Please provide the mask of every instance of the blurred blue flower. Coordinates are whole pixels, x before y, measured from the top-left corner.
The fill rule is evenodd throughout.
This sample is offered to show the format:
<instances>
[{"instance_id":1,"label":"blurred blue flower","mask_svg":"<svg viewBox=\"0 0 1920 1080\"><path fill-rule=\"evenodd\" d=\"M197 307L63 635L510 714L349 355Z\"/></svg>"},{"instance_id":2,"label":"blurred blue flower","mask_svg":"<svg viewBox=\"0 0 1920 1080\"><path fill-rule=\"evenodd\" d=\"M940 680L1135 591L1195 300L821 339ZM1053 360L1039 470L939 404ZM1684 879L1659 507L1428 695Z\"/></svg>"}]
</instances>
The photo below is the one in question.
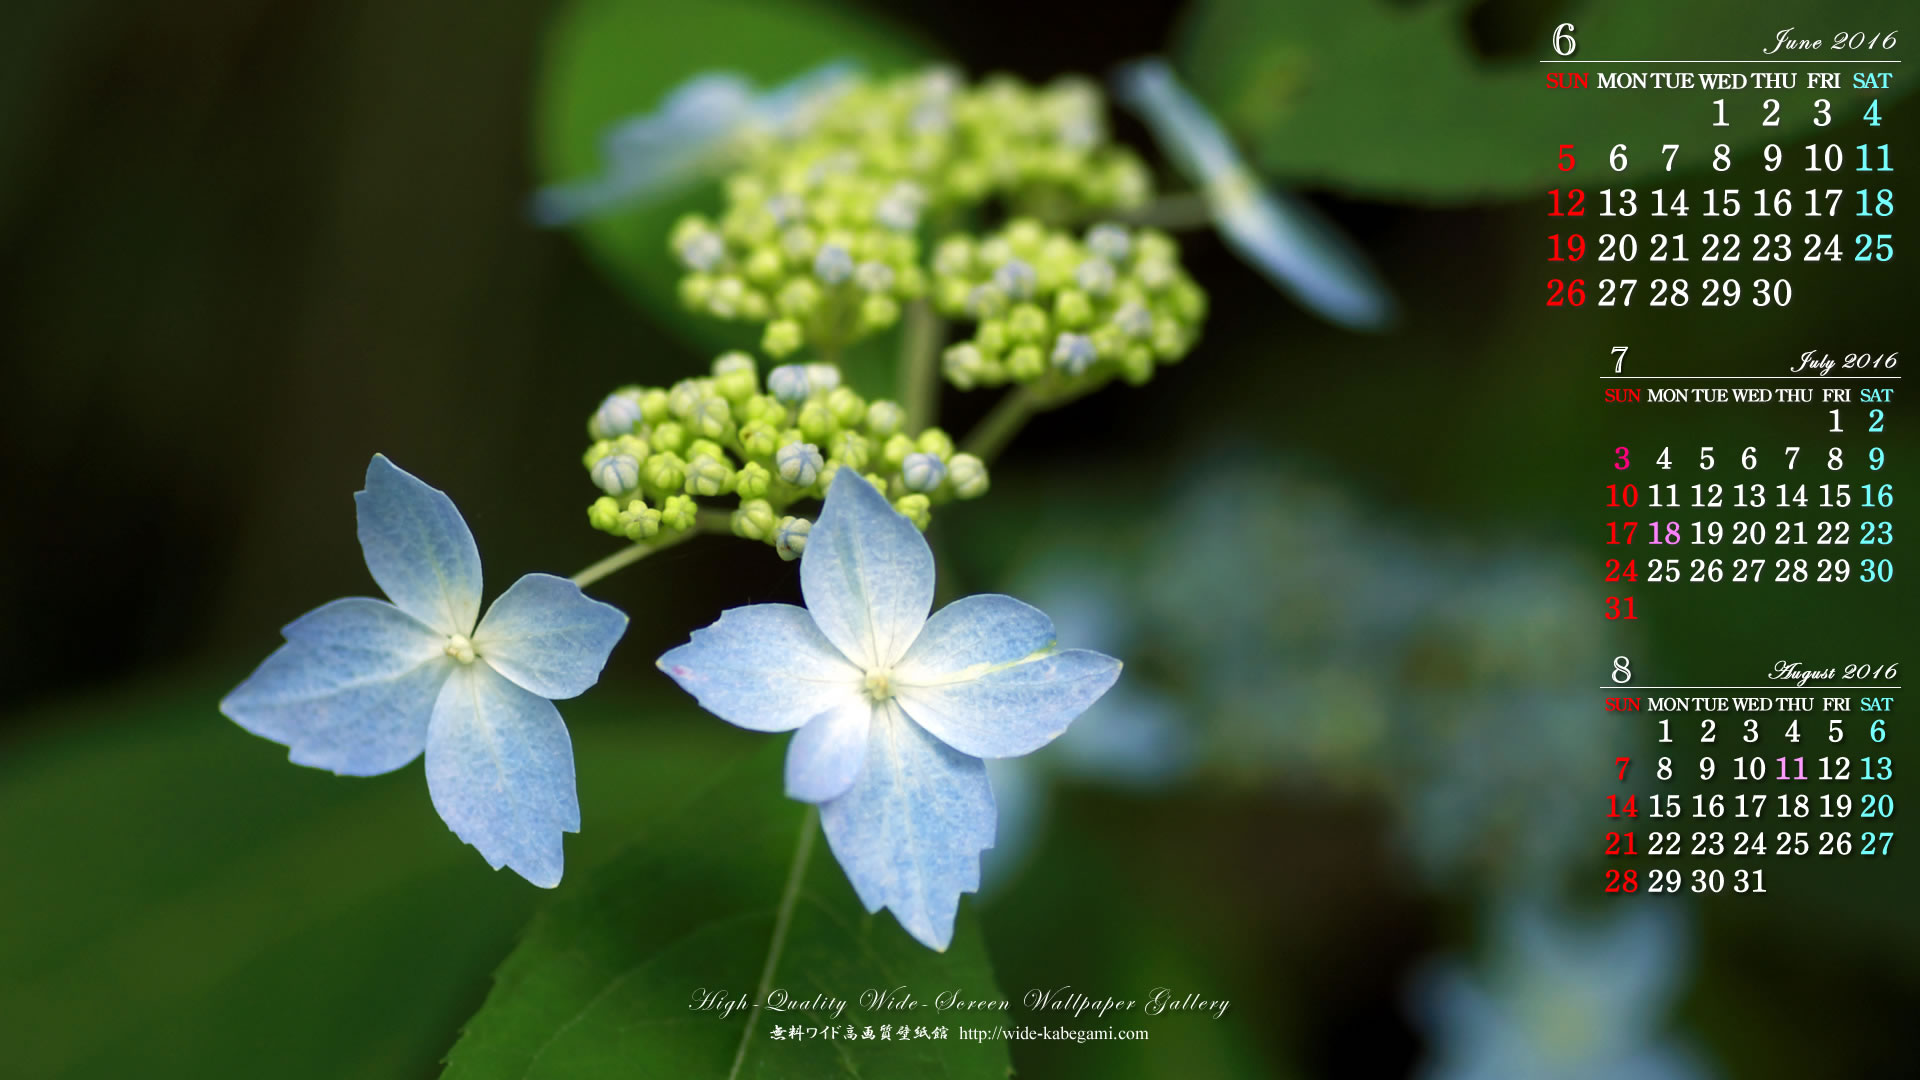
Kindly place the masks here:
<instances>
[{"instance_id":1,"label":"blurred blue flower","mask_svg":"<svg viewBox=\"0 0 1920 1080\"><path fill-rule=\"evenodd\" d=\"M1127 64L1115 75L1116 97L1141 116L1173 163L1202 189L1215 224L1227 244L1274 285L1317 314L1349 329L1380 330L1391 324L1396 314L1393 296L1366 259L1339 231L1303 201L1263 187L1211 114L1195 99L1163 60L1152 58Z\"/></svg>"},{"instance_id":2,"label":"blurred blue flower","mask_svg":"<svg viewBox=\"0 0 1920 1080\"><path fill-rule=\"evenodd\" d=\"M982 758L1022 756L1050 742L1117 680L1120 663L1088 650L1056 651L1054 625L1042 612L1003 595L965 597L929 617L934 589L934 559L919 531L852 469L837 473L801 557L801 585L807 608L770 603L734 609L658 660L659 667L721 719L755 731L796 731L787 756L786 785L789 796L819 805L828 842L869 912L889 907L912 937L937 950L949 945L960 894L979 888L979 853L995 843L996 807Z\"/></svg>"},{"instance_id":3,"label":"blurred blue flower","mask_svg":"<svg viewBox=\"0 0 1920 1080\"><path fill-rule=\"evenodd\" d=\"M709 72L694 76L669 93L654 112L631 117L610 130L603 141L604 172L598 177L545 188L534 197L533 216L542 225L562 225L621 206L662 197L725 170L740 138L758 132L786 135L804 130L818 110L848 86L858 70L842 60L817 67L772 90L758 92L747 78L734 72Z\"/></svg>"},{"instance_id":4,"label":"blurred blue flower","mask_svg":"<svg viewBox=\"0 0 1920 1080\"><path fill-rule=\"evenodd\" d=\"M369 570L391 603L367 598L338 599L302 616L282 630L287 642L219 704L222 712L247 730L290 747L289 760L344 775L369 776L396 770L425 752L430 797L445 823L496 869L506 865L541 888L557 885L563 872L562 833L580 829L571 747L564 723L549 699L576 697L593 685L628 619L614 607L588 599L567 579L537 573L521 577L479 618L482 577L478 552L468 528L450 498L375 454L356 499L359 538Z\"/></svg>"},{"instance_id":5,"label":"blurred blue flower","mask_svg":"<svg viewBox=\"0 0 1920 1080\"><path fill-rule=\"evenodd\" d=\"M1415 977L1410 1009L1427 1033L1431 1056L1417 1075L1423 1080L1704 1080L1714 1072L1697 1052L1662 1033L1688 960L1686 924L1677 906L1642 900L1617 909L1607 921L1583 924L1530 903L1500 911L1492 925L1496 938L1489 964L1476 978L1454 960L1437 964Z\"/></svg>"}]
</instances>

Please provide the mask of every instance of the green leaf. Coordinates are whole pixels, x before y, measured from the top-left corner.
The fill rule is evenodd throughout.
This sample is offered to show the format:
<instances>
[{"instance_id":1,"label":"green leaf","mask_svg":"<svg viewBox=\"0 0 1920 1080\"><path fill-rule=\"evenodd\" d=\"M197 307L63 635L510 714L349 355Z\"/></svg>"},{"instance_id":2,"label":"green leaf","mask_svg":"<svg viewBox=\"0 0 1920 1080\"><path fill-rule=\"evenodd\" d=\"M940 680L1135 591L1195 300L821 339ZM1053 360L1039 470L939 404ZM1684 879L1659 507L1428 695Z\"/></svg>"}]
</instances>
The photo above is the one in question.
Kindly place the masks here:
<instances>
[{"instance_id":1,"label":"green leaf","mask_svg":"<svg viewBox=\"0 0 1920 1080\"><path fill-rule=\"evenodd\" d=\"M496 975L495 988L448 1057L447 1080L628 1076L695 1077L974 1077L1004 1080L1010 1068L1005 1043L961 1041L955 1027L995 1026L1006 1014L935 1013L934 995L950 990L969 1000L1000 1000L975 921L963 909L950 950L938 954L913 941L887 913L867 914L818 834L817 812L782 795L783 744L768 746L599 872L586 893L543 912ZM763 985L798 1001L826 994L847 1002L843 1013L817 1007L722 1014L693 1008L697 995L710 992L762 1002ZM848 1040L843 1028L885 1024L950 1028L946 1040ZM921 1003L913 1010L877 1011L858 1000L862 991L902 988ZM842 1028L833 1039L772 1040L774 1024Z\"/></svg>"},{"instance_id":2,"label":"green leaf","mask_svg":"<svg viewBox=\"0 0 1920 1080\"><path fill-rule=\"evenodd\" d=\"M693 781L731 763L750 742L717 723L700 723L677 691L636 700L603 690L562 705L574 739L585 832L567 839L568 879L552 894L489 867L435 816L418 763L379 778L345 778L288 764L285 749L249 735L218 714L214 703L239 678L237 671L60 703L7 720L12 733L0 755L0 844L12 869L0 877L0 905L9 930L0 941L0 1012L8 1026L7 1076L114 1078L265 1076L288 1080L427 1075L488 989L488 976L538 903L582 889L592 866L629 842L637 822L682 802ZM671 722L644 727L636 715Z\"/></svg>"},{"instance_id":3,"label":"green leaf","mask_svg":"<svg viewBox=\"0 0 1920 1080\"><path fill-rule=\"evenodd\" d=\"M1806 5L1786 0L1677 4L1667 0L1618 0L1569 6L1565 18L1577 24L1578 52L1562 62L1543 65L1553 21L1542 14L1536 43L1507 60L1482 60L1468 38L1468 0L1391 3L1386 0L1202 0L1191 9L1174 48L1182 74L1248 146L1258 167L1284 180L1371 197L1447 204L1540 193L1554 176L1556 146L1577 136L1578 176L1644 184L1664 174L1660 143L1679 143L1686 158L1675 172L1708 173L1714 145L1725 142L1737 158L1756 162L1761 146L1777 141L1790 155L1800 148L1785 141L1814 131L1814 97L1832 100L1835 125L1856 119L1875 95L1887 101L1904 92L1843 90L1812 94L1806 88L1811 65L1590 65L1587 58L1700 60L1756 57L1780 27L1805 26ZM1547 72L1613 72L1798 72L1798 88L1777 94L1783 105L1779 127L1761 127L1761 92L1730 91L1728 128L1712 128L1712 96L1696 90L1548 90ZM1848 29L1892 29L1907 6L1889 0L1850 5ZM1628 145L1629 168L1614 174L1606 162L1614 144Z\"/></svg>"},{"instance_id":4,"label":"green leaf","mask_svg":"<svg viewBox=\"0 0 1920 1080\"><path fill-rule=\"evenodd\" d=\"M738 71L769 87L828 61L848 59L882 73L923 62L931 54L873 14L790 0L780 3L716 0L679 4L666 14L651 0L573 0L554 21L547 40L538 85L536 155L542 182L553 183L597 175L602 169L602 136L620 120L652 110L669 91L694 74L715 69ZM686 211L717 213L723 204L717 180L666 202L612 212L575 226L590 254L652 317L696 347L715 354L728 348L758 348L760 325L724 322L687 313L676 297L680 269L667 250L671 224ZM659 380L681 377L677 373L646 373Z\"/></svg>"}]
</instances>

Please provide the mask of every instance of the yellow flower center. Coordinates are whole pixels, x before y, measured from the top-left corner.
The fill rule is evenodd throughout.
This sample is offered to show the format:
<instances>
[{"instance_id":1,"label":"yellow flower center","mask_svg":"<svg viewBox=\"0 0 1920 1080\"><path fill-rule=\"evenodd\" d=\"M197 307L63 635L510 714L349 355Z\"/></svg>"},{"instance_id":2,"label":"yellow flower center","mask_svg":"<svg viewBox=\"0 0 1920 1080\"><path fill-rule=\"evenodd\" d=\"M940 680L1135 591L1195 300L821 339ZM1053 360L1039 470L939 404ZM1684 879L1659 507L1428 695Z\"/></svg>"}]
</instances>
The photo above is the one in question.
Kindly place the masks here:
<instances>
[{"instance_id":1,"label":"yellow flower center","mask_svg":"<svg viewBox=\"0 0 1920 1080\"><path fill-rule=\"evenodd\" d=\"M865 681L865 690L869 697L876 703L884 702L891 698L894 692L890 680L890 672L880 671L867 674Z\"/></svg>"},{"instance_id":2,"label":"yellow flower center","mask_svg":"<svg viewBox=\"0 0 1920 1080\"><path fill-rule=\"evenodd\" d=\"M467 636L460 634L455 634L448 637L444 648L445 654L463 664L470 664L476 659L476 654L473 644Z\"/></svg>"}]
</instances>

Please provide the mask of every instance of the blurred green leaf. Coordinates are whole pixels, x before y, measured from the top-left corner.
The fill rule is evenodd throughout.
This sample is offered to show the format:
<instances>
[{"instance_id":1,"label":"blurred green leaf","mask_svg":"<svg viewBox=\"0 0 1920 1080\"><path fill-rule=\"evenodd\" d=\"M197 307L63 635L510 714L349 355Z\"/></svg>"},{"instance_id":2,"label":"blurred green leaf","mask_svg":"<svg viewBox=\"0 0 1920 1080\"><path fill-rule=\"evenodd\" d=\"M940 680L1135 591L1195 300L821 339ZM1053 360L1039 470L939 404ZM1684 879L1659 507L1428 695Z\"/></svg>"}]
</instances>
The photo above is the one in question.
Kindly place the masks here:
<instances>
[{"instance_id":1,"label":"blurred green leaf","mask_svg":"<svg viewBox=\"0 0 1920 1080\"><path fill-rule=\"evenodd\" d=\"M487 977L533 909L549 895L504 872L493 872L434 815L418 764L378 778L344 778L287 764L284 748L246 734L219 715L213 705L233 679L178 681L56 706L19 719L36 734L0 752L0 846L14 869L0 877L0 905L9 928L0 945L0 1009L10 1033L6 1075L40 1077L417 1077L428 1073L487 990ZM568 878L556 892L562 898L581 888L589 866L630 841L634 825L685 798L692 776L707 775L751 743L673 697L633 700L598 692L564 707L574 738L585 832L567 840ZM669 725L645 727L632 722L641 702L679 713Z\"/></svg>"},{"instance_id":2,"label":"blurred green leaf","mask_svg":"<svg viewBox=\"0 0 1920 1080\"><path fill-rule=\"evenodd\" d=\"M934 1014L929 1003L942 991L956 990L966 999L1000 999L975 922L963 909L950 950L938 954L913 941L887 913L868 915L820 838L814 813L782 794L783 744L767 746L596 876L591 891L543 912L497 974L495 988L448 1057L448 1080L626 1076L871 1077L977 1077L1004 1080L1010 1070L1004 1042L813 1039L789 1043L768 1038L773 1025L955 1025L953 1014ZM842 1014L809 1007L774 1013L696 1011L692 1000L708 991L753 998L767 962L802 836L810 843L783 945L775 955L770 986L797 1001L826 993L849 1003ZM859 1002L860 991L903 987L923 1004L912 1012L871 1010ZM734 1067L745 1035L745 1057Z\"/></svg>"},{"instance_id":3,"label":"blurred green leaf","mask_svg":"<svg viewBox=\"0 0 1920 1080\"><path fill-rule=\"evenodd\" d=\"M1447 204L1536 193L1555 175L1556 145L1578 132L1576 176L1633 184L1665 175L1660 143L1681 144L1679 172L1706 172L1716 143L1751 158L1768 142L1781 142L1791 164L1800 147L1785 140L1816 130L1806 65L1588 65L1592 60L1665 59L1688 61L1754 58L1773 44L1770 34L1729 38L1729 26L1799 28L1809 37L1843 28L1806 26L1807 6L1787 0L1730 0L1683 4L1654 0L1565 5L1564 18L1577 26L1577 53L1549 65L1552 13L1508 4L1492 15L1538 22L1538 33L1513 57L1486 61L1477 54L1467 28L1476 0L1313 2L1309 0L1202 0L1190 9L1174 50L1183 74L1249 146L1259 167L1282 179L1372 197ZM1750 91L1728 98L1728 128L1712 128L1711 97L1696 91L1548 90L1546 73L1623 71L1750 72L1766 70L1799 72L1798 89L1780 92L1780 126L1761 127L1761 95ZM1895 30L1906 4L1872 0L1848 6L1846 30ZM1849 88L1820 94L1832 100L1835 122L1852 119L1876 96L1888 101L1906 91L1860 91ZM1630 167L1616 175L1605 163L1614 144L1627 144Z\"/></svg>"},{"instance_id":4,"label":"blurred green leaf","mask_svg":"<svg viewBox=\"0 0 1920 1080\"><path fill-rule=\"evenodd\" d=\"M617 121L653 110L668 92L696 73L718 69L742 72L763 86L774 85L823 63L848 59L871 71L882 72L923 62L931 52L871 14L793 0L778 3L729 0L677 5L666 15L649 0L574 0L555 20L546 43L536 106L536 153L542 183L575 180L602 172L602 137ZM669 255L667 239L673 221L690 210L717 213L723 204L717 181L665 202L613 212L580 224L576 231L596 261L656 320L698 348L717 353L729 348L758 348L759 325L724 322L687 313L676 298L680 267ZM855 379L864 392L878 392ZM685 372L654 376L675 379Z\"/></svg>"}]
</instances>

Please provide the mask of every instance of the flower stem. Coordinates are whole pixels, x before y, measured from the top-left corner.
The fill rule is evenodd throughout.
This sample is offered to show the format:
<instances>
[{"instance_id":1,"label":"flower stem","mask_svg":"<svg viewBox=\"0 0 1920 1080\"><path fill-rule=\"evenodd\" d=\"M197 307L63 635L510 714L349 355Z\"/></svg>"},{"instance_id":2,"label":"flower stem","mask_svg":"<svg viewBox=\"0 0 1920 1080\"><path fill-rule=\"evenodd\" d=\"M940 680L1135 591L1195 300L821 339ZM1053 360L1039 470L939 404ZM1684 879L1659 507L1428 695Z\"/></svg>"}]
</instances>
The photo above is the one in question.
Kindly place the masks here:
<instances>
[{"instance_id":1,"label":"flower stem","mask_svg":"<svg viewBox=\"0 0 1920 1080\"><path fill-rule=\"evenodd\" d=\"M1145 206L1118 215L1119 219L1133 225L1155 227L1173 230L1186 230L1207 227L1212 223L1211 207L1205 195L1197 191L1164 196Z\"/></svg>"},{"instance_id":2,"label":"flower stem","mask_svg":"<svg viewBox=\"0 0 1920 1080\"><path fill-rule=\"evenodd\" d=\"M898 382L906 417L906 431L916 434L932 423L935 417L939 388L936 359L945 328L926 300L914 300L906 310Z\"/></svg>"},{"instance_id":3,"label":"flower stem","mask_svg":"<svg viewBox=\"0 0 1920 1080\"><path fill-rule=\"evenodd\" d=\"M703 533L729 533L732 529L730 519L724 511L700 510L694 527L651 541L638 542L594 563L573 575L570 580L578 587L584 588L622 569L651 555L678 545Z\"/></svg>"},{"instance_id":4,"label":"flower stem","mask_svg":"<svg viewBox=\"0 0 1920 1080\"><path fill-rule=\"evenodd\" d=\"M760 1012L771 990L811 853L820 814L816 806L809 805L803 817L787 879L775 915L775 920L767 954L755 994L728 1078L734 1080L740 1075Z\"/></svg>"},{"instance_id":5,"label":"flower stem","mask_svg":"<svg viewBox=\"0 0 1920 1080\"><path fill-rule=\"evenodd\" d=\"M990 464L1031 418L1043 408L1041 394L1028 384L1006 394L963 440L961 449Z\"/></svg>"}]
</instances>

